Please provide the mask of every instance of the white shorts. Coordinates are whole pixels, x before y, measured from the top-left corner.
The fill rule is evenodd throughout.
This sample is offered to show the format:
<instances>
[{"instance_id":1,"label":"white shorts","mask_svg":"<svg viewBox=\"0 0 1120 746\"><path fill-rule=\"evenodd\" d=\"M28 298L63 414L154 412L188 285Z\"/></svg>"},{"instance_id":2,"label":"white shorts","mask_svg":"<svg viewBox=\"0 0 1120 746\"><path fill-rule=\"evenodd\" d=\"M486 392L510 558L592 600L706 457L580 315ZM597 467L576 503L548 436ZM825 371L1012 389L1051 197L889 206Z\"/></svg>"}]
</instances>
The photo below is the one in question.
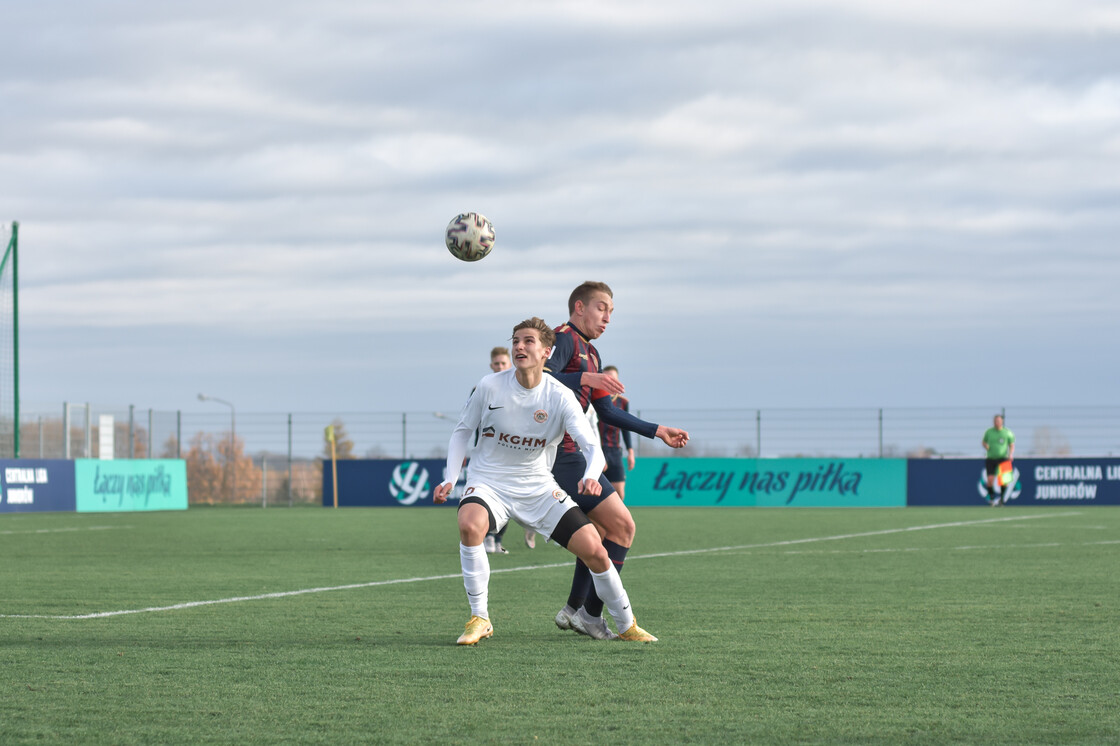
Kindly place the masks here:
<instances>
[{"instance_id":1,"label":"white shorts","mask_svg":"<svg viewBox=\"0 0 1120 746\"><path fill-rule=\"evenodd\" d=\"M568 494L555 485L547 491L528 498L511 498L500 494L489 486L484 484L466 484L460 502L469 498L475 498L482 501L489 509L496 523L496 529L500 531L512 518L527 528L532 529L546 537L551 537L562 517L570 510L579 507Z\"/></svg>"}]
</instances>

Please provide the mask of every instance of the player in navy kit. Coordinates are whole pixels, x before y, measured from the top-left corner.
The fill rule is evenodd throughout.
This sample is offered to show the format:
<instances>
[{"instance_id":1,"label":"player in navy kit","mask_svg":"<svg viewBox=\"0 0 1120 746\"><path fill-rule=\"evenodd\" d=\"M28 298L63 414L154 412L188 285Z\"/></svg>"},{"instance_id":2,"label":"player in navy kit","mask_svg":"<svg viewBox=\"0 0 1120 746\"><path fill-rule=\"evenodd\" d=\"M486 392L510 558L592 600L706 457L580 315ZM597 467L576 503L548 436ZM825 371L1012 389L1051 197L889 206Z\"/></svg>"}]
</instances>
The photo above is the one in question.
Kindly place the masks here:
<instances>
[{"instance_id":1,"label":"player in navy kit","mask_svg":"<svg viewBox=\"0 0 1120 746\"><path fill-rule=\"evenodd\" d=\"M603 547L598 532L568 494L559 488L549 469L549 455L562 436L572 437L587 458L584 473L578 477L577 491L597 494L603 462L595 433L571 390L542 372L553 342L553 332L543 320L534 317L515 326L512 341L514 368L483 377L465 405L449 443L444 481L435 488L434 502L445 503L457 479L473 433L481 432L457 515L464 584L472 614L456 643L470 646L494 634L488 611L489 561L482 544L487 531L502 527L513 518L572 551L594 572L594 586L603 597L624 641L654 642L658 639L638 626L620 578Z\"/></svg>"},{"instance_id":2,"label":"player in navy kit","mask_svg":"<svg viewBox=\"0 0 1120 746\"><path fill-rule=\"evenodd\" d=\"M593 407L600 421L652 438L657 437L671 447L682 448L688 441L688 433L683 430L647 422L617 408L610 401L611 394L624 394L624 388L619 380L601 371L600 357L591 340L596 339L604 332L613 312L613 292L605 283L587 281L573 290L568 301L569 321L556 328L556 343L544 369L574 391L584 412ZM585 468L585 461L574 441L565 436L558 449L552 472L561 488L571 494L599 531L608 555L620 572L636 532L633 518L605 475L600 475L601 493L593 495L577 494L576 486ZM587 566L577 560L568 601L555 618L556 626L600 639L610 639L614 636L602 616L602 601L595 595Z\"/></svg>"},{"instance_id":3,"label":"player in navy kit","mask_svg":"<svg viewBox=\"0 0 1120 746\"><path fill-rule=\"evenodd\" d=\"M635 463L635 455L632 445L630 431L599 421L598 426L600 441L606 463L605 474L621 500L625 501L625 484L627 471L633 470ZM629 413L629 400L621 394L611 394L611 400L616 407ZM617 379L618 371L614 365L604 367L603 372Z\"/></svg>"}]
</instances>

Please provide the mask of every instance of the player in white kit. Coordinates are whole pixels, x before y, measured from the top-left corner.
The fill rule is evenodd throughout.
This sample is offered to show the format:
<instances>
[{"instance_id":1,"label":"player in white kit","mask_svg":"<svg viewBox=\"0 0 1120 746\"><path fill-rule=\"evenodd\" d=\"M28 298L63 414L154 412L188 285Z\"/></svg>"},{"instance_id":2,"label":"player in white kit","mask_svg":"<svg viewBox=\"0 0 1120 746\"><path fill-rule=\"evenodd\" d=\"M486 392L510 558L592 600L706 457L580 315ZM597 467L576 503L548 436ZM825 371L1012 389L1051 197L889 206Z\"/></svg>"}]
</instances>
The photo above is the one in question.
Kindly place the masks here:
<instances>
[{"instance_id":1,"label":"player in white kit","mask_svg":"<svg viewBox=\"0 0 1120 746\"><path fill-rule=\"evenodd\" d=\"M658 639L637 625L625 590L594 526L566 492L560 489L550 471L549 454L568 431L586 456L587 470L579 484L580 491L595 494L601 489L598 480L605 463L597 438L571 390L542 371L555 339L553 329L536 316L515 326L511 343L514 368L483 377L463 409L449 444L445 478L435 490L434 502L445 502L458 478L466 451L477 428L480 433L458 511L461 566L472 614L457 644L472 645L494 633L488 610L489 560L482 544L486 535L514 519L570 550L591 569L595 589L617 625L619 639L652 643Z\"/></svg>"}]
</instances>

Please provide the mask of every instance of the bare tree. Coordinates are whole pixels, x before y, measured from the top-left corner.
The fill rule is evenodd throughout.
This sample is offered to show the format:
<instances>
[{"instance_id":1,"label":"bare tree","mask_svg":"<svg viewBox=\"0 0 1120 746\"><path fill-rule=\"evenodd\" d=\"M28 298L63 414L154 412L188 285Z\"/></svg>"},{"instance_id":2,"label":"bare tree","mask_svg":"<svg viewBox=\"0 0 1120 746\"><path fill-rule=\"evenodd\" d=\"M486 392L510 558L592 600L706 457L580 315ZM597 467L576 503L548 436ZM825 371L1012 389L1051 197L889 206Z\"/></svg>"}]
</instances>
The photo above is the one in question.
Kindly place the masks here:
<instances>
[{"instance_id":1,"label":"bare tree","mask_svg":"<svg viewBox=\"0 0 1120 746\"><path fill-rule=\"evenodd\" d=\"M1059 431L1048 426L1041 426L1034 429L1032 433L1032 446L1030 451L1032 455L1041 457L1052 456L1069 456L1072 452L1069 442Z\"/></svg>"}]
</instances>

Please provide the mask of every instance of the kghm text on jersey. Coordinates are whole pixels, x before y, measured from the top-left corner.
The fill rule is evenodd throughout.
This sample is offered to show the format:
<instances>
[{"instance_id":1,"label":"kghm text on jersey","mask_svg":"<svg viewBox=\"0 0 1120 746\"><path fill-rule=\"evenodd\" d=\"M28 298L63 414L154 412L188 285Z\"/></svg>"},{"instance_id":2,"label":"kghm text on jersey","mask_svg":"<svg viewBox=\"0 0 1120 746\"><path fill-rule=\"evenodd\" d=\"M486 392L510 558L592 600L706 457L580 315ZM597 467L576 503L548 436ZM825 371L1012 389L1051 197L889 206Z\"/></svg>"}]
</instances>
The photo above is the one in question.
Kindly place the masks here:
<instances>
[{"instance_id":1,"label":"kghm text on jersey","mask_svg":"<svg viewBox=\"0 0 1120 746\"><path fill-rule=\"evenodd\" d=\"M519 446L527 448L544 448L547 444L547 439L541 437L512 435L505 432L498 434L498 442L513 446Z\"/></svg>"}]
</instances>

